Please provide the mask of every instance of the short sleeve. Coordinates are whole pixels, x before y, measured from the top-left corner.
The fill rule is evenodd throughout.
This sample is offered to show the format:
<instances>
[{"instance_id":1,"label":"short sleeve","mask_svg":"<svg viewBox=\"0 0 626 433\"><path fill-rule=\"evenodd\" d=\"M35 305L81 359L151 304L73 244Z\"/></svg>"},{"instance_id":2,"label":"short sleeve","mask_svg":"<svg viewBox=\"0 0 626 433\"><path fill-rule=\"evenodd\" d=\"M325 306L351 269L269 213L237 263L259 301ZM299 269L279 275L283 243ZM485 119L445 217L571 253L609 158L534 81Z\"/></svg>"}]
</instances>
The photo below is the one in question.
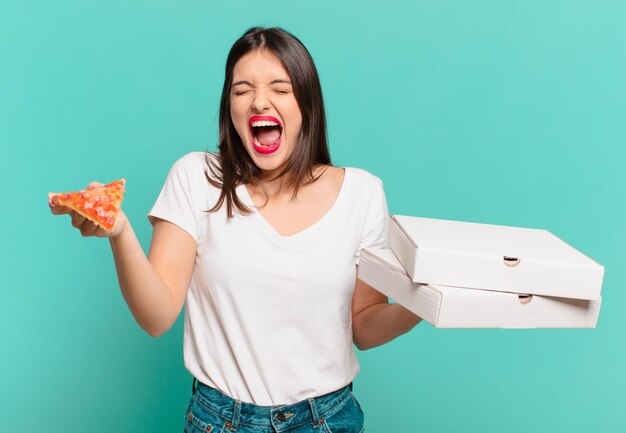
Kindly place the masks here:
<instances>
[{"instance_id":1,"label":"short sleeve","mask_svg":"<svg viewBox=\"0 0 626 433\"><path fill-rule=\"evenodd\" d=\"M366 215L358 251L356 254L356 264L359 264L360 251L365 248L385 248L388 243L388 221L389 219L387 202L383 187L383 182L378 178L376 178L370 194L365 215Z\"/></svg>"},{"instance_id":2,"label":"short sleeve","mask_svg":"<svg viewBox=\"0 0 626 433\"><path fill-rule=\"evenodd\" d=\"M154 219L159 218L170 222L178 226L191 235L196 242L198 242L198 233L196 219L196 206L194 200L194 191L192 178L198 174L193 171L202 169L193 162L197 161L197 157L193 154L188 154L180 159L174 164L169 172L161 191L154 205L148 214L148 218L151 224L154 224Z\"/></svg>"}]
</instances>

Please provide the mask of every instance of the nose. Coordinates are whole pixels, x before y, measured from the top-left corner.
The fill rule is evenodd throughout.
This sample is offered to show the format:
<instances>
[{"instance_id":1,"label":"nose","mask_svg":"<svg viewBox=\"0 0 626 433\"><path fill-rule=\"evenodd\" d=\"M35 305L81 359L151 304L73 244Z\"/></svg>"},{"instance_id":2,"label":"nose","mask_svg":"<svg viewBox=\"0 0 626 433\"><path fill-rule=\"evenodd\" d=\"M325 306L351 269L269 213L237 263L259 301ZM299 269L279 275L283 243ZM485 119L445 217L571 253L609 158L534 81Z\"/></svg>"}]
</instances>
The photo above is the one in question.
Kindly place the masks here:
<instances>
[{"instance_id":1,"label":"nose","mask_svg":"<svg viewBox=\"0 0 626 433\"><path fill-rule=\"evenodd\" d=\"M254 97L252 101L251 107L254 112L262 112L270 108L271 104L267 92L260 89L255 92Z\"/></svg>"}]
</instances>

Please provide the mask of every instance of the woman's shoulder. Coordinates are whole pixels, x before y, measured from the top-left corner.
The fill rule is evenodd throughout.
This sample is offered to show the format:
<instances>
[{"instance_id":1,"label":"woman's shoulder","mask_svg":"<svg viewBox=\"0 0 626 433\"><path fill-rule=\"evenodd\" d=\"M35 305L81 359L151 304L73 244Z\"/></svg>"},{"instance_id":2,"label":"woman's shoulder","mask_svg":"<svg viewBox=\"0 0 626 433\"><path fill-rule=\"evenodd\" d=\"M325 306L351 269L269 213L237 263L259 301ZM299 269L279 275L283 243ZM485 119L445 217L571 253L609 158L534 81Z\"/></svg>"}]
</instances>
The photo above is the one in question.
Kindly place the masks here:
<instances>
[{"instance_id":1,"label":"woman's shoulder","mask_svg":"<svg viewBox=\"0 0 626 433\"><path fill-rule=\"evenodd\" d=\"M193 151L184 155L174 162L171 169L171 174L173 174L191 179L196 178L201 178L205 179L208 177L215 178L220 171L220 159L219 154L208 152Z\"/></svg>"},{"instance_id":2,"label":"woman's shoulder","mask_svg":"<svg viewBox=\"0 0 626 433\"><path fill-rule=\"evenodd\" d=\"M355 167L343 167L346 172L346 177L350 176L349 177L351 182L355 185L360 188L382 188L382 181L379 177L364 169Z\"/></svg>"},{"instance_id":3,"label":"woman's shoulder","mask_svg":"<svg viewBox=\"0 0 626 433\"><path fill-rule=\"evenodd\" d=\"M382 180L378 177L370 172L364 169L353 167L343 167L345 174L344 183L342 187L342 194L346 202L350 203L350 207L354 210L357 208L367 208L371 203L380 201L380 198L385 196Z\"/></svg>"},{"instance_id":4,"label":"woman's shoulder","mask_svg":"<svg viewBox=\"0 0 626 433\"><path fill-rule=\"evenodd\" d=\"M219 155L208 152L193 151L186 154L181 157L174 162L169 173L168 178L188 188L204 193L206 189L216 189L208 179L215 180L220 173Z\"/></svg>"}]
</instances>

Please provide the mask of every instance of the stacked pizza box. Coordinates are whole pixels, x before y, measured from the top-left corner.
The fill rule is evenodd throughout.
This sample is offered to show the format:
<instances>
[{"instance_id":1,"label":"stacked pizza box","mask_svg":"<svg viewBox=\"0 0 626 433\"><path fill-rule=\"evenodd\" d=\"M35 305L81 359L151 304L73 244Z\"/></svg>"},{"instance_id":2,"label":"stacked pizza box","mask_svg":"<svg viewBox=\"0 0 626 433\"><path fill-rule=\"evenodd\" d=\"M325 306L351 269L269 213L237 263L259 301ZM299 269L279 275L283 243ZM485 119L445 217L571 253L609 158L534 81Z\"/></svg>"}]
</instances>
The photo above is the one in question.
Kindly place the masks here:
<instances>
[{"instance_id":1,"label":"stacked pizza box","mask_svg":"<svg viewBox=\"0 0 626 433\"><path fill-rule=\"evenodd\" d=\"M447 328L592 328L596 326L601 304L601 289L604 271L603 267L546 230L511 227L394 215L389 222L389 249L366 249L361 252L359 278L413 312L436 327Z\"/></svg>"}]
</instances>

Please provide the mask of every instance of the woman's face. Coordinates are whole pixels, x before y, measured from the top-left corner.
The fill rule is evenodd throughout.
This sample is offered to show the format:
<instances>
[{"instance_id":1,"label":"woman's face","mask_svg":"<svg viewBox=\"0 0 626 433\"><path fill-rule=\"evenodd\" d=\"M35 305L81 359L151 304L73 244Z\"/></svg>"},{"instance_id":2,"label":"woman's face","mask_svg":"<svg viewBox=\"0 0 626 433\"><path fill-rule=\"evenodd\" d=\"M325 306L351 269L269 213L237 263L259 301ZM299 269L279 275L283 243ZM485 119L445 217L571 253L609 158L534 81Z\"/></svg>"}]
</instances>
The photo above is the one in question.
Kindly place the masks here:
<instances>
[{"instance_id":1,"label":"woman's face","mask_svg":"<svg viewBox=\"0 0 626 433\"><path fill-rule=\"evenodd\" d=\"M232 88L230 97L231 107L230 113L234 126L251 158L267 177L277 174L291 155L298 141L302 122L302 116L288 75L280 60L268 50L260 49L248 53L239 59L234 68Z\"/></svg>"}]
</instances>

